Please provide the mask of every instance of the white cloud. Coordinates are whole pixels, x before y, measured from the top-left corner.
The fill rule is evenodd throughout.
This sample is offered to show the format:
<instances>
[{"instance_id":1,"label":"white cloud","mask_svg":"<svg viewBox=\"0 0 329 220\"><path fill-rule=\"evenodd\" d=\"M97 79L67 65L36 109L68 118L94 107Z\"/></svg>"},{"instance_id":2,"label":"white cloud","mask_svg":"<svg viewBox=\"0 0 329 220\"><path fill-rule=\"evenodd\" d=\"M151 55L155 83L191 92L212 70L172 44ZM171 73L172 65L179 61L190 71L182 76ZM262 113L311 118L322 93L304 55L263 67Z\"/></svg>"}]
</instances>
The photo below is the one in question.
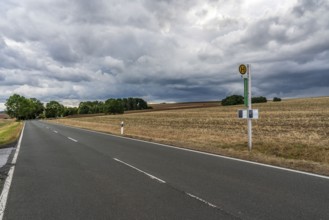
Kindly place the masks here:
<instances>
[{"instance_id":1,"label":"white cloud","mask_svg":"<svg viewBox=\"0 0 329 220\"><path fill-rule=\"evenodd\" d=\"M328 1L283 1L263 1L259 0L245 1L238 0L230 1L173 0L153 1L103 1L25 0L5 0L0 2L0 104L15 92L47 101L54 99L73 106L79 100L103 100L110 97L144 96L150 101L164 100L179 101L220 99L231 93L241 93L243 85L236 70L238 62L248 62L252 64L255 83L254 90L261 95L281 94L279 96L327 95L328 82L322 75L328 72L329 44L329 5ZM315 78L306 83L308 74L314 74ZM272 79L273 86L262 86ZM294 87L288 86L292 81L297 83ZM311 93L316 88L320 91ZM273 91L277 87L279 92Z\"/></svg>"}]
</instances>

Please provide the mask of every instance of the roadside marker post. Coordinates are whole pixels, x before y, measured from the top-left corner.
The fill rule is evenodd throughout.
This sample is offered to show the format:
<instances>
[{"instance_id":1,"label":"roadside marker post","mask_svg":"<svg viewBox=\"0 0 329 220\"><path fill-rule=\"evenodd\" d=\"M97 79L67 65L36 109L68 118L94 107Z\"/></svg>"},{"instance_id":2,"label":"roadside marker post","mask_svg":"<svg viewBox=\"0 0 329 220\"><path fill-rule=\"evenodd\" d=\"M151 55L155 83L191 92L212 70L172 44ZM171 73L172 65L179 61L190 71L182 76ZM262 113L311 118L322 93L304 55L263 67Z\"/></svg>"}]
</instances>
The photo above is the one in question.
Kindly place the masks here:
<instances>
[{"instance_id":1,"label":"roadside marker post","mask_svg":"<svg viewBox=\"0 0 329 220\"><path fill-rule=\"evenodd\" d=\"M125 134L124 133L124 122L122 120L121 125L121 135Z\"/></svg>"}]
</instances>

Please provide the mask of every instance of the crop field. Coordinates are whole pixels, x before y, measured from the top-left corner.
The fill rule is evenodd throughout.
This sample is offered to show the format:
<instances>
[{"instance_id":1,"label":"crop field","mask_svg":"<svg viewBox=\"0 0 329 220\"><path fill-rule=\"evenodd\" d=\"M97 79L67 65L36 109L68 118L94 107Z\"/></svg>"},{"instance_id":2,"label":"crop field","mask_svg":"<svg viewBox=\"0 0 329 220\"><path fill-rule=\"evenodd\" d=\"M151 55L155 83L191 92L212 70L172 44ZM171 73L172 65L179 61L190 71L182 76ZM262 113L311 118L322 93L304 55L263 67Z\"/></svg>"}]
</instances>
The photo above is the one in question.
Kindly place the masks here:
<instances>
[{"instance_id":1,"label":"crop field","mask_svg":"<svg viewBox=\"0 0 329 220\"><path fill-rule=\"evenodd\" d=\"M321 97L319 98L312 98L285 100L281 102L271 102L253 105L253 109L259 109L259 120L253 120L253 152L248 152L247 120L237 118L237 109L244 109L244 106L215 106L204 108L181 109L166 111L154 111L135 114L113 115L79 118L61 119L55 120L59 123L101 131L120 135L120 122L125 121L125 136L133 137L192 149L272 164L297 169L329 175L329 97Z\"/></svg>"}]
</instances>

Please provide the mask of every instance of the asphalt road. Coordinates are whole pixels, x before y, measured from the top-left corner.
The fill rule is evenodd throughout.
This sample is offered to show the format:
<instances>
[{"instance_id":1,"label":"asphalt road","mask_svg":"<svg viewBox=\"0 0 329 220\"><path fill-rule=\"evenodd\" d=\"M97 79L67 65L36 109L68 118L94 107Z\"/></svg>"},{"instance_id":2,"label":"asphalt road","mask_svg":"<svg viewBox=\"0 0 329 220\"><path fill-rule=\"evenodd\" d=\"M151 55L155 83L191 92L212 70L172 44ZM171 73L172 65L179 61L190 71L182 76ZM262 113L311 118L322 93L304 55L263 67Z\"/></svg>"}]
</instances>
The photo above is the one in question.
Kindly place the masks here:
<instances>
[{"instance_id":1,"label":"asphalt road","mask_svg":"<svg viewBox=\"0 0 329 220\"><path fill-rule=\"evenodd\" d=\"M329 219L329 179L259 165L175 148L156 144L133 140L99 133L36 121L30 121L26 124L3 219L71 219L230 219Z\"/></svg>"}]
</instances>

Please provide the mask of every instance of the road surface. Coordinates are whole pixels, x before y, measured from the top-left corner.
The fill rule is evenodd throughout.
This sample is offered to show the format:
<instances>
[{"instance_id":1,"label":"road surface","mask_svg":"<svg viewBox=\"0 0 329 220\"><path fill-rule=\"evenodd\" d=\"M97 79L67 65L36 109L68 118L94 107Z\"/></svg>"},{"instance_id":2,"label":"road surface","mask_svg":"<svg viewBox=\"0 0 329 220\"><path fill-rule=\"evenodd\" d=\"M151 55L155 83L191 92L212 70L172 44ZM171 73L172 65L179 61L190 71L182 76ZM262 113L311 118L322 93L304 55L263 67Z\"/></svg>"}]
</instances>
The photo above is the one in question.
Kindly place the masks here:
<instances>
[{"instance_id":1,"label":"road surface","mask_svg":"<svg viewBox=\"0 0 329 220\"><path fill-rule=\"evenodd\" d=\"M4 214L4 219L48 219L203 219L329 219L329 179L251 163L171 147L78 129L37 121L28 121L26 123Z\"/></svg>"}]
</instances>

